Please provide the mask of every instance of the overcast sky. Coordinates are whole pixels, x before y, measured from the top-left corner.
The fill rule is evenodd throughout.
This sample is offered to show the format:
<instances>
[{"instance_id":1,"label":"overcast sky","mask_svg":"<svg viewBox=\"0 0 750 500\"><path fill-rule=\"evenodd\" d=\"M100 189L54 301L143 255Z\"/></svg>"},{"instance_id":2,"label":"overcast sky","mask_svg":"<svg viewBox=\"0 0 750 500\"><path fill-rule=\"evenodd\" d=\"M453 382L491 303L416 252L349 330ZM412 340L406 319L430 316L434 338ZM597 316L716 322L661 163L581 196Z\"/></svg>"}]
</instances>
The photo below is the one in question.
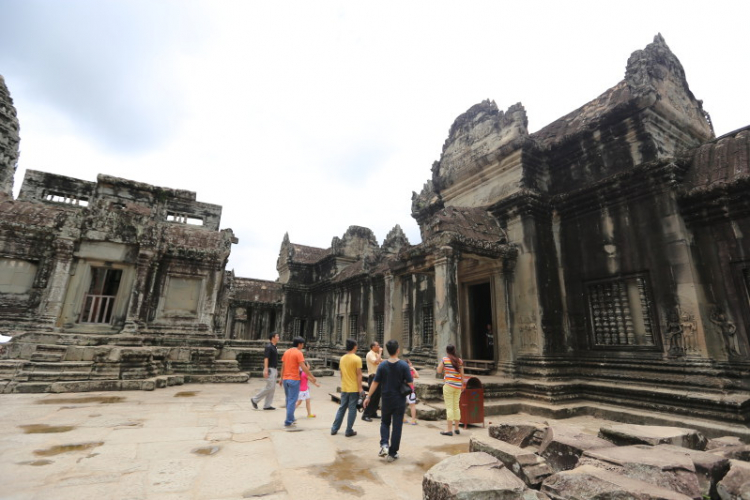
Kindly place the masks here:
<instances>
[{"instance_id":1,"label":"overcast sky","mask_svg":"<svg viewBox=\"0 0 750 500\"><path fill-rule=\"evenodd\" d=\"M650 43L659 31L683 65L692 91L711 115L717 136L750 124L748 23L750 2L665 2L405 1L352 2L290 1L281 2L225 1L0 0L0 70L15 102L21 126L21 154L15 182L17 193L27 167L94 181L98 172L156 185L196 191L198 200L223 205L222 228L232 228L240 242L233 247L229 265L240 276L276 280L276 257L285 231L293 242L326 248L351 225L369 226L381 243L390 229L399 223L412 243L420 242L418 227L410 215L411 191L420 191L456 117L475 104L489 97L503 110L520 100L527 110L531 133L589 101L623 79L628 55Z\"/></svg>"}]
</instances>

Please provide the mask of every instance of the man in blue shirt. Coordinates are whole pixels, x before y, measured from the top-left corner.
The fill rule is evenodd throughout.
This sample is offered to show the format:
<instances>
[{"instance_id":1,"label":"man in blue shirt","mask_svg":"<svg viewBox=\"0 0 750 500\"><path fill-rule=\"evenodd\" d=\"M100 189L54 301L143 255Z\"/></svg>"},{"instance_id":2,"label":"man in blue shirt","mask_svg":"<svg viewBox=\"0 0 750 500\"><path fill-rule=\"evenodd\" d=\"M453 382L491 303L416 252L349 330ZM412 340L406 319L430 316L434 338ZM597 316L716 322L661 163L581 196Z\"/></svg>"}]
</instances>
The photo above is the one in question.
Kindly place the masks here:
<instances>
[{"instance_id":1,"label":"man in blue shirt","mask_svg":"<svg viewBox=\"0 0 750 500\"><path fill-rule=\"evenodd\" d=\"M406 397L400 392L403 384L413 382L409 366L406 362L397 358L400 351L398 341L391 339L386 344L386 349L390 357L379 365L374 379L363 404L366 409L370 401L371 396L377 388L381 387L381 423L380 432L381 436L379 456L386 457L387 462L392 462L399 458L398 452L400 445L403 423L403 419L406 408Z\"/></svg>"}]
</instances>

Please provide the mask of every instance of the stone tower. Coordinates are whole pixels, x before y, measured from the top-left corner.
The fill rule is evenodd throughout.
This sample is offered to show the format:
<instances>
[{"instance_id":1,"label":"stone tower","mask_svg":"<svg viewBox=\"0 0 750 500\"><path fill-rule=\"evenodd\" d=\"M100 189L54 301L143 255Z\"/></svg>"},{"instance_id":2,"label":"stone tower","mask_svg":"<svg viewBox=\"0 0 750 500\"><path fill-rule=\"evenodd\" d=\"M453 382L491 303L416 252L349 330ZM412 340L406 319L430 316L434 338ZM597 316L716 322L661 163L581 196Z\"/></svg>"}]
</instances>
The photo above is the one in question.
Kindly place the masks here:
<instances>
[{"instance_id":1,"label":"stone tower","mask_svg":"<svg viewBox=\"0 0 750 500\"><path fill-rule=\"evenodd\" d=\"M8 90L5 84L4 78L0 74L0 199L5 198L12 198L13 180L19 155L19 125L12 99Z\"/></svg>"}]
</instances>

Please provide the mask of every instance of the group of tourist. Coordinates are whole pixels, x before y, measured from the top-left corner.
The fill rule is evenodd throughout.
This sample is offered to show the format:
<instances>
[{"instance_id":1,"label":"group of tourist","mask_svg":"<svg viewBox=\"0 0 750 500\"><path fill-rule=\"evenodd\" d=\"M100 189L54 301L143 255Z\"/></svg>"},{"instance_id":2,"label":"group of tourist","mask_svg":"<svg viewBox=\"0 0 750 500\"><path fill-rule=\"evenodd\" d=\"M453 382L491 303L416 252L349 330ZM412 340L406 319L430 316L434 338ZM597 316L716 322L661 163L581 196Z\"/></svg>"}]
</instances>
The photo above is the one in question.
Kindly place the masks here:
<instances>
[{"instance_id":1,"label":"group of tourist","mask_svg":"<svg viewBox=\"0 0 750 500\"><path fill-rule=\"evenodd\" d=\"M379 456L390 462L398 459L403 424L409 421L405 416L407 403L411 411L411 424L416 426L416 395L414 391L414 379L420 377L411 362L399 359L400 349L398 341L390 340L384 345L389 357L383 361L383 348L376 342L372 342L366 358L369 390L365 396L362 387L362 359L356 354L358 347L356 339L346 339L346 353L340 358L341 394L340 405L331 428L331 435L336 435L347 417L344 436L351 437L358 435L353 428L356 418L358 402L363 406L362 420L370 422L377 417L378 404L381 410L380 441ZM288 428L296 425L295 410L305 400L308 418L316 418L311 409L308 382L319 385L303 355L304 339L297 336L281 358L282 374L278 384L283 386L286 398L286 415L284 426ZM437 372L444 374L443 394L446 408L447 428L441 435L460 434L460 394L465 388L463 362L457 355L455 346L447 345L446 354L437 365ZM264 365L263 376L267 381L265 387L250 399L254 409L259 409L258 402L265 397L263 410L275 410L272 405L279 362L276 346L279 340L278 334L272 333L264 352Z\"/></svg>"}]
</instances>

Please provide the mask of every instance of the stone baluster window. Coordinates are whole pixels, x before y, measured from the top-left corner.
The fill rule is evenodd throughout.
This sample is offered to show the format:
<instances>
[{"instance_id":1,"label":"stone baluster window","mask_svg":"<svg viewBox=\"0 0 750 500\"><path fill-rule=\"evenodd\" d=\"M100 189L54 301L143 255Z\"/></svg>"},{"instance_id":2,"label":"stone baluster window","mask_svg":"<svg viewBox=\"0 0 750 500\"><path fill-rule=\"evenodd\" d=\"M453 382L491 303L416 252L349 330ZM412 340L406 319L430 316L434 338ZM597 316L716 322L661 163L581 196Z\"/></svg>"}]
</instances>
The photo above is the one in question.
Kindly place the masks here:
<instances>
[{"instance_id":1,"label":"stone baluster window","mask_svg":"<svg viewBox=\"0 0 750 500\"><path fill-rule=\"evenodd\" d=\"M432 304L428 306L424 306L422 312L422 345L430 348L433 344L434 332L434 326L433 309Z\"/></svg>"},{"instance_id":2,"label":"stone baluster window","mask_svg":"<svg viewBox=\"0 0 750 500\"><path fill-rule=\"evenodd\" d=\"M357 339L357 335L358 315L356 314L349 314L349 328L348 332L349 338Z\"/></svg>"},{"instance_id":3,"label":"stone baluster window","mask_svg":"<svg viewBox=\"0 0 750 500\"><path fill-rule=\"evenodd\" d=\"M383 312L376 315L376 336L375 340L382 346L384 342L384 331L385 321Z\"/></svg>"},{"instance_id":4,"label":"stone baluster window","mask_svg":"<svg viewBox=\"0 0 750 500\"><path fill-rule=\"evenodd\" d=\"M402 349L410 348L411 344L411 315L409 309L402 310Z\"/></svg>"},{"instance_id":5,"label":"stone baluster window","mask_svg":"<svg viewBox=\"0 0 750 500\"><path fill-rule=\"evenodd\" d=\"M336 335L335 344L343 344L343 333L344 315L338 315L336 319Z\"/></svg>"},{"instance_id":6,"label":"stone baluster window","mask_svg":"<svg viewBox=\"0 0 750 500\"><path fill-rule=\"evenodd\" d=\"M653 317L651 300L646 275L636 275L629 277L591 283L587 285L588 300L593 346L598 347L617 347L650 346L655 346L654 333L655 323Z\"/></svg>"},{"instance_id":7,"label":"stone baluster window","mask_svg":"<svg viewBox=\"0 0 750 500\"><path fill-rule=\"evenodd\" d=\"M89 203L88 198L84 196L82 196L49 191L45 193L44 199L51 202L58 203L67 204L76 206L87 207Z\"/></svg>"},{"instance_id":8,"label":"stone baluster window","mask_svg":"<svg viewBox=\"0 0 750 500\"><path fill-rule=\"evenodd\" d=\"M318 341L321 342L328 340L326 336L326 327L327 321L325 317L321 317L319 321L318 328Z\"/></svg>"}]
</instances>

